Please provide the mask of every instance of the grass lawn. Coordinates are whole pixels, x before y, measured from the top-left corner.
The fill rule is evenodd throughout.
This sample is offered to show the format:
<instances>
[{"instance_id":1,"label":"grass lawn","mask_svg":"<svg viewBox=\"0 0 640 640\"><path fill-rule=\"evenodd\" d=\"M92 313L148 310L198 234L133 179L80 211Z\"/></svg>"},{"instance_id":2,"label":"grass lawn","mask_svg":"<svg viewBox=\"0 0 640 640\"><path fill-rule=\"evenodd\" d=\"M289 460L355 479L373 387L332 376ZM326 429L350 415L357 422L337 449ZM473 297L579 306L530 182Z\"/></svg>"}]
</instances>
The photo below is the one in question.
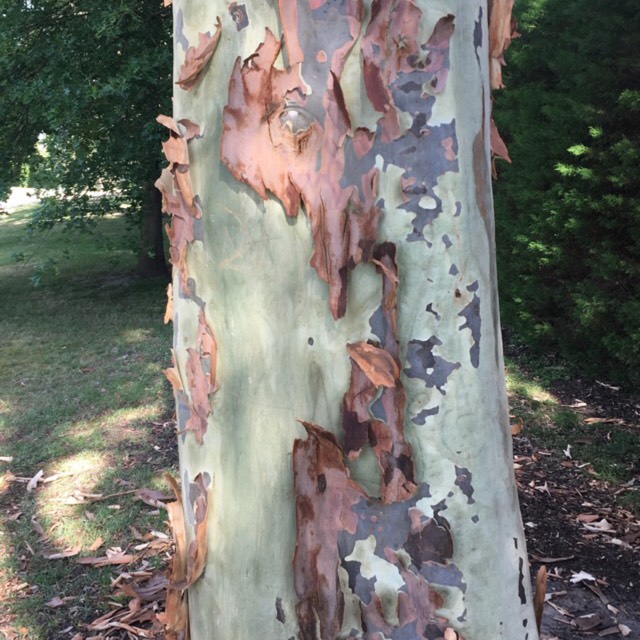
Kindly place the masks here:
<instances>
[{"instance_id":1,"label":"grass lawn","mask_svg":"<svg viewBox=\"0 0 640 640\"><path fill-rule=\"evenodd\" d=\"M58 230L30 237L25 232L32 207L21 207L0 220L0 456L14 459L0 462L0 580L0 629L8 623L31 640L73 636L81 626L106 610L113 568L98 569L77 564L77 557L103 555L107 549L135 544L131 526L144 534L153 529L164 531L165 514L125 493L135 488L167 489L161 477L176 461L171 395L161 370L168 365L172 329L162 324L165 301L165 281L140 281L132 274L136 259L130 251L108 251L99 247L91 237L70 236ZM123 220L116 217L100 222L100 233L116 242L128 232ZM10 481L6 471L18 477L32 477L42 469L44 479L60 473L60 478L28 492L24 482ZM42 555L80 546L80 556L50 561ZM93 503L85 494L124 494ZM98 551L88 550L99 536L104 540ZM65 605L54 607L45 605L57 596ZM15 262L15 255L30 257L28 261Z\"/></svg>"},{"instance_id":2,"label":"grass lawn","mask_svg":"<svg viewBox=\"0 0 640 640\"><path fill-rule=\"evenodd\" d=\"M522 435L530 439L537 447L546 448L557 456L580 461L587 473L612 487L629 486L619 494L618 503L640 514L640 406L637 400L625 394L618 388L601 382L581 380L567 364L542 357L520 355L506 359L507 383L512 423L517 430L522 427Z\"/></svg>"}]
</instances>

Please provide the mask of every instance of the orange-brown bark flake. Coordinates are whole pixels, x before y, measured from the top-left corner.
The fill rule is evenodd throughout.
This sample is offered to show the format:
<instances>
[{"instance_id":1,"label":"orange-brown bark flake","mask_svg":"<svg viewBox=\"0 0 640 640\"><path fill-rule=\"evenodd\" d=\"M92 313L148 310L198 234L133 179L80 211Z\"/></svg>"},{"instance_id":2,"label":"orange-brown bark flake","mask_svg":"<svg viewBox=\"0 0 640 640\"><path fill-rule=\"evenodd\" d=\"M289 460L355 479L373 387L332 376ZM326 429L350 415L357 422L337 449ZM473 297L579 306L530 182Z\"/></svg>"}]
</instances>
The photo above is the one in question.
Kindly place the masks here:
<instances>
[{"instance_id":1,"label":"orange-brown bark flake","mask_svg":"<svg viewBox=\"0 0 640 640\"><path fill-rule=\"evenodd\" d=\"M216 50L221 34L221 22L219 17L217 20L215 31L212 36L209 32L198 34L198 42L197 46L192 46L188 48L184 61L180 69L178 79L176 83L183 89L188 91L192 90L197 83L204 69Z\"/></svg>"},{"instance_id":2,"label":"orange-brown bark flake","mask_svg":"<svg viewBox=\"0 0 640 640\"><path fill-rule=\"evenodd\" d=\"M304 56L296 34L299 20L314 19L314 9L319 12L324 3L313 3L311 10L289 0L282 0L280 4L289 64L285 71L273 67L282 46L267 28L264 41L249 59L236 62L230 82L228 103L224 110L221 158L234 176L249 185L265 200L270 192L280 200L289 216L296 216L302 203L311 221L314 249L311 264L330 288L330 308L335 319L343 316L346 310L347 273L359 263L369 259L375 242L379 211L375 204L377 193L377 170L371 167L355 176L346 175L344 146L347 138L353 135L339 80L347 53L352 46L360 26L361 2L347 2L348 27L323 53L330 62L326 64L317 61L317 51L313 52L313 66Z\"/></svg>"},{"instance_id":3,"label":"orange-brown bark flake","mask_svg":"<svg viewBox=\"0 0 640 640\"><path fill-rule=\"evenodd\" d=\"M188 141L199 135L199 127L187 119L176 123L173 118L161 114L156 120L170 130L170 138L163 143L163 150L169 164L162 172L155 185L162 195L162 210L172 216L171 225L165 226L170 243L170 261L179 273L182 288L185 292L189 291L186 263L187 246L195 240L194 221L202 216L196 204L189 172L189 162Z\"/></svg>"}]
</instances>

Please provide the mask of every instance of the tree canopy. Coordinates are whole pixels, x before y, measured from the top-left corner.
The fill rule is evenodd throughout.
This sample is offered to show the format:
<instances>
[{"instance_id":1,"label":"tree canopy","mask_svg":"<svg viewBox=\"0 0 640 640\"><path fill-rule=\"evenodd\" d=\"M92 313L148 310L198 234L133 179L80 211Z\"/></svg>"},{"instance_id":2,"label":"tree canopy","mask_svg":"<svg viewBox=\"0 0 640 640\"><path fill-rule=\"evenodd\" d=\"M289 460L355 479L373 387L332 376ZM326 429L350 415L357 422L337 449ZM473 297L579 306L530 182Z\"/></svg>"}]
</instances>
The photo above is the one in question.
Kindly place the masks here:
<instances>
[{"instance_id":1,"label":"tree canopy","mask_svg":"<svg viewBox=\"0 0 640 640\"><path fill-rule=\"evenodd\" d=\"M85 228L106 212L123 211L138 220L146 207L154 208L158 228L160 212L152 188L163 162L160 143L163 133L154 120L158 113L170 111L171 77L171 13L156 0L119 0L110 4L93 0L24 0L19 2L0 0L0 51L3 61L0 77L0 106L3 122L0 132L0 149L4 160L0 174L0 199L17 183L24 163L29 162L37 184L59 188L56 197L46 199L33 221L40 228L60 223L72 228ZM44 157L34 153L34 145L42 134L46 135Z\"/></svg>"},{"instance_id":2,"label":"tree canopy","mask_svg":"<svg viewBox=\"0 0 640 640\"><path fill-rule=\"evenodd\" d=\"M557 350L590 371L613 380L640 380L635 364L640 356L640 93L640 5L633 0L612 3L605 0L523 0L516 4L521 38L511 47L506 75L507 90L496 96L495 116L514 163L499 167L499 179L495 185L501 302L504 318L529 345Z\"/></svg>"}]
</instances>

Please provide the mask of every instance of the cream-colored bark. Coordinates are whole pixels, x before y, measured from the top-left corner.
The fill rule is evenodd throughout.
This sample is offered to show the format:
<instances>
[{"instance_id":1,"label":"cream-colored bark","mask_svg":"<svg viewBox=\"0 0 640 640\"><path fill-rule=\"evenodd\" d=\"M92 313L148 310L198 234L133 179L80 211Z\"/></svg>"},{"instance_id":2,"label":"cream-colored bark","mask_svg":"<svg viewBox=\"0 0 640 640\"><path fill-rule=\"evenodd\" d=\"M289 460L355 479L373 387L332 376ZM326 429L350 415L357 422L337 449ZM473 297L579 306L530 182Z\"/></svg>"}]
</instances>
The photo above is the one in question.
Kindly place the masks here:
<instances>
[{"instance_id":1,"label":"cream-colored bark","mask_svg":"<svg viewBox=\"0 0 640 640\"><path fill-rule=\"evenodd\" d=\"M351 362L345 345L378 340L369 321L381 304L381 276L374 263L364 261L349 272L347 314L335 321L329 307L329 287L309 264L314 248L309 218L303 214L288 219L275 196L264 200L250 186L236 179L220 159L223 114L236 57L249 58L265 39L265 26L279 38L282 30L276 1L245 2L248 24L239 30L226 1L174 0L176 78L188 45L196 45L199 32L214 31L217 17L222 21L221 37L212 59L191 91L175 87L173 119L187 118L201 126L204 135L188 142L190 177L203 211L186 254L189 293L174 275L174 356L186 392L177 408L182 428L189 417L189 348L195 349L201 309L217 340L217 390L210 397L211 409L202 445L190 431L180 436L180 464L188 532L192 537L194 517L189 487L199 473L211 478L207 530L208 549L204 574L188 589L191 635L194 640L290 639L299 637L293 567L296 544L296 505L292 464L294 440L307 438L299 419L330 429L342 443L342 400L349 387ZM416 231L416 211L403 209L407 197L401 188L404 162L383 150L373 159L379 171L378 197L383 199L376 241L395 243L398 269L398 329L402 384L407 397L403 434L412 448L416 483L429 491L413 505L422 519L445 518L453 540L453 553L445 569L436 562L423 576L444 601L437 613L466 640L537 640L526 553L514 482L496 292L489 154L489 57L486 0L414 0L422 14L417 42L426 43L440 19L451 14L456 22L449 50L450 69L444 90L431 102L425 127L433 137L450 131L448 163L426 159L432 181L418 203L426 223ZM377 635L362 629L360 601L349 581L344 562L358 562L361 579L375 579L373 590L380 596L386 623L398 627L397 596L405 583L400 566L376 549L375 535L357 540L338 570L346 605L340 637L408 638L412 635ZM374 110L363 84L361 46L372 9L367 1L363 23L340 80L352 126L375 131L380 114ZM380 495L380 472L370 446L350 466L352 480L373 499ZM417 571L404 548L395 548L405 569ZM415 114L399 109L401 128L408 129ZM281 55L276 64L283 68L288 61Z\"/></svg>"}]
</instances>

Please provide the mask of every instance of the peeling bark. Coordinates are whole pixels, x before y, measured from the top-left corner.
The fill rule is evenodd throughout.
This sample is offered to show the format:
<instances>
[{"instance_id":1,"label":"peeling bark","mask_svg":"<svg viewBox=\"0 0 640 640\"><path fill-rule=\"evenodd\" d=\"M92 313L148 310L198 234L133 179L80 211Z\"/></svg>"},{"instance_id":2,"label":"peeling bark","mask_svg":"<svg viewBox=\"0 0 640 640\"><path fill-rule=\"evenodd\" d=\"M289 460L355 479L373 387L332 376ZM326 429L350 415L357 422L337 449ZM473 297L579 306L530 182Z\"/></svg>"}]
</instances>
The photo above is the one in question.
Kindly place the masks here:
<instances>
[{"instance_id":1,"label":"peeling bark","mask_svg":"<svg viewBox=\"0 0 640 640\"><path fill-rule=\"evenodd\" d=\"M170 242L170 262L178 270L183 288L188 291L186 260L187 246L195 240L194 220L201 217L192 188L189 170L189 162L188 141L196 135L198 130L190 121L182 120L187 123L184 135L175 121L167 116L159 115L157 121L170 130L170 137L162 146L169 165L162 173L155 185L162 195L162 210L172 216L171 226L167 225L166 229Z\"/></svg>"},{"instance_id":2,"label":"peeling bark","mask_svg":"<svg viewBox=\"0 0 640 640\"><path fill-rule=\"evenodd\" d=\"M198 45L189 47L188 49L176 83L184 90L189 91L193 89L197 83L200 76L216 50L221 34L221 23L218 17L215 31L213 35L208 32L198 34Z\"/></svg>"},{"instance_id":3,"label":"peeling bark","mask_svg":"<svg viewBox=\"0 0 640 640\"><path fill-rule=\"evenodd\" d=\"M294 565L299 602L296 608L303 640L332 640L343 626L344 596L339 587L338 568L340 564L348 570L350 591L359 599L361 623L365 639L376 640L378 632L391 639L418 638L441 639L448 622L434 613L444 602L443 597L429 585L428 568L439 564L445 573L452 572L451 584L457 584L457 569L450 563L453 553L453 543L447 520L426 518L415 505L419 499L429 494L427 486L420 487L415 500L385 505L382 501L369 498L350 480L340 447L332 434L316 426L304 423L309 438L295 441L293 461L298 535ZM375 592L375 580L369 581L362 574L362 563L352 560L357 544L370 539L374 541L375 548L387 562L398 570L402 583L396 594L395 623L388 621L379 595Z\"/></svg>"},{"instance_id":4,"label":"peeling bark","mask_svg":"<svg viewBox=\"0 0 640 640\"><path fill-rule=\"evenodd\" d=\"M346 313L347 273L359 263L368 261L375 241L379 210L375 205L377 190L377 169L370 168L357 174L346 173L344 146L351 134L351 124L340 85L340 78L345 59L359 30L362 11L360 2L344 2L347 30L336 29L323 48L312 51L313 56L305 57L297 37L298 23L315 20L337 26L344 23L328 12L326 16L321 4L316 9L288 0L280 0L280 10L289 65L284 71L273 67L282 47L268 28L265 39L252 56L243 61L237 59L230 82L228 103L224 110L221 154L223 161L234 176L249 185L265 200L271 192L281 201L288 216L296 217L302 202L311 222L315 250L310 263L330 288L330 307L335 320ZM315 46L312 41L303 43L307 50Z\"/></svg>"}]
</instances>

